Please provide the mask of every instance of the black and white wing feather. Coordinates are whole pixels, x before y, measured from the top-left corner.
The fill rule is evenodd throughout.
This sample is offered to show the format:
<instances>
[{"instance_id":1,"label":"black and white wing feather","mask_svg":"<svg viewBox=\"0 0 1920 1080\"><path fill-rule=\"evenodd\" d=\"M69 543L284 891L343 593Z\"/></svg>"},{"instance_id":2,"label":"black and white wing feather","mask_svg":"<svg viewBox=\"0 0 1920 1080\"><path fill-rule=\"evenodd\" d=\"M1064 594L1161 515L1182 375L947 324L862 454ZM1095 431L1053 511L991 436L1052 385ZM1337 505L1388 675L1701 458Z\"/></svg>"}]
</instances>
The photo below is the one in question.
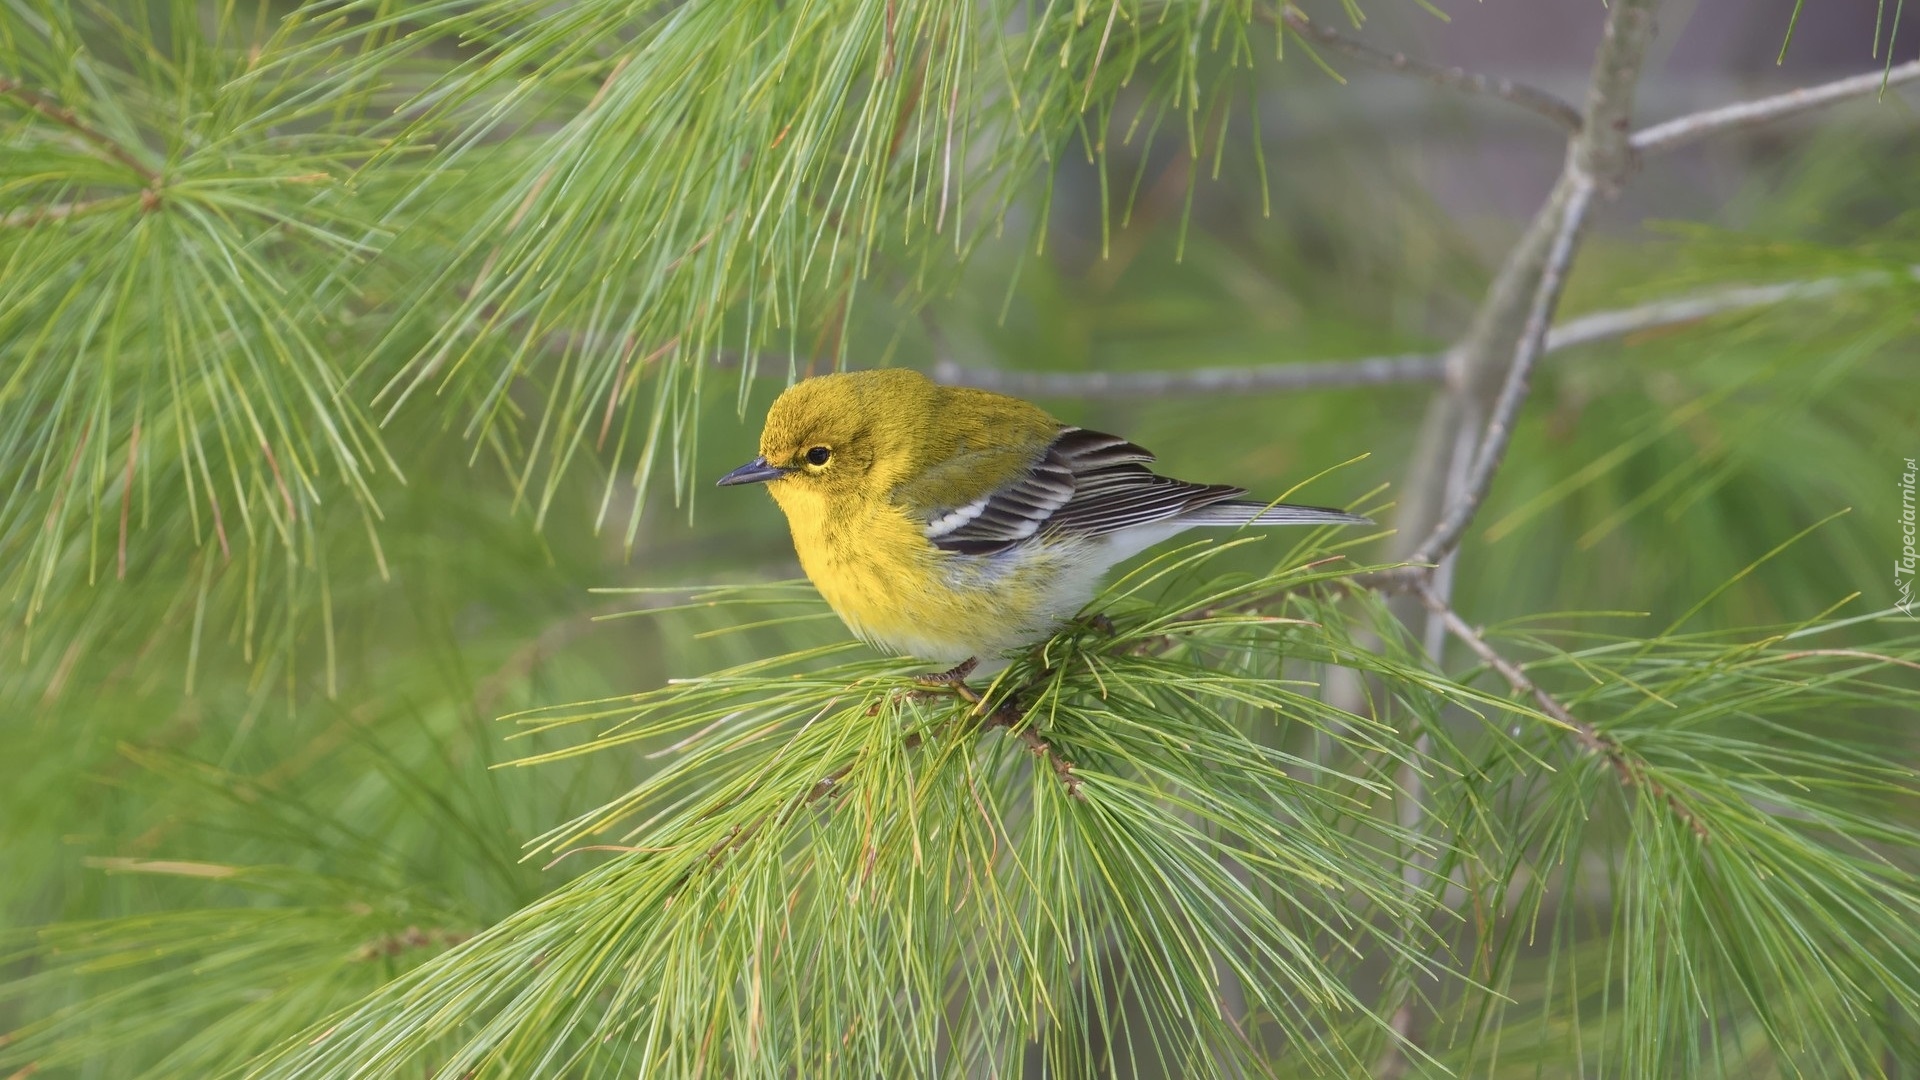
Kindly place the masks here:
<instances>
[{"instance_id":1,"label":"black and white wing feather","mask_svg":"<svg viewBox=\"0 0 1920 1080\"><path fill-rule=\"evenodd\" d=\"M1101 536L1137 526L1177 519L1192 525L1367 524L1369 519L1329 509L1240 501L1245 489L1223 485L1201 485L1157 475L1146 466L1155 455L1120 437L1078 428L1065 428L1020 478L970 503L937 514L926 525L926 536L939 548L961 554L992 555L1043 535Z\"/></svg>"}]
</instances>

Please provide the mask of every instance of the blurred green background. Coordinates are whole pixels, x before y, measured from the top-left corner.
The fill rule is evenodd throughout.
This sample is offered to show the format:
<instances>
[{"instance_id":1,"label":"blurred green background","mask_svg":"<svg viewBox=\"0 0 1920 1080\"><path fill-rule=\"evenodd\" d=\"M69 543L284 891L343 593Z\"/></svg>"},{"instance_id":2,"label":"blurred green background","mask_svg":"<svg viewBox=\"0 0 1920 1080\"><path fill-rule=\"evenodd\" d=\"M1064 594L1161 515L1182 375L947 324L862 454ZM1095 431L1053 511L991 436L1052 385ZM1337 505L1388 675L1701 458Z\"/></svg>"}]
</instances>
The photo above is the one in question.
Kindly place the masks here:
<instances>
[{"instance_id":1,"label":"blurred green background","mask_svg":"<svg viewBox=\"0 0 1920 1080\"><path fill-rule=\"evenodd\" d=\"M218 175L330 173L324 196L273 186L259 211L206 203L250 259L244 281L282 285L286 309L183 327L182 356L233 345L232 335L292 320L285 355L266 345L187 395L221 416L306 362L330 370L335 389L287 391L322 416L351 401L394 462L285 480L232 433L189 452L165 392L201 375L153 357L177 355L155 311L241 282L174 281L159 251L213 242L143 224L137 181L80 168L94 148L15 98L1 107L0 256L0 559L8 605L0 634L0 708L9 749L0 765L0 912L14 936L1 1029L101 995L123 995L84 1023L95 1048L39 1075L169 1075L194 1040L249 1051L247 1000L190 1001L153 973L205 941L243 941L274 1006L313 1020L545 894L595 858L524 861L519 843L631 786L658 765L642 755L602 754L532 767L498 767L565 738L515 738L506 713L619 694L846 635L816 603L642 612L670 600L593 590L771 582L799 576L780 516L759 491L712 491L710 480L752 454L760 416L794 370L905 364L1070 373L1281 364L1445 349L1559 164L1561 140L1538 118L1330 57L1345 85L1296 51L1233 75L1245 97L1192 156L1176 137L1120 143L1146 84L1116 88L1101 161L1067 136L962 261L945 238L884 239L845 309L818 305L788 336L671 360L686 388L654 398L650 372L618 409L598 395L565 468L545 423L555 398L573 394L596 347L538 356L553 340L503 322L470 335L472 381L427 382L388 413L382 385L471 307L436 271L482 201L407 202L426 155L394 157L389 172L353 170L388 134L320 142L329 125L385 110L480 48L485 36L419 49L330 114L288 75L279 115L222 144L222 127L246 128L248 47L294 50L273 28L289 7L37 4L0 8L0 76L44 88L155 156L214 155ZM1566 318L1714 287L1886 272L1890 282L1577 348L1544 363L1499 483L1463 548L1455 597L1467 618L1652 634L1729 582L1684 628L1703 631L1869 614L1891 606L1901 459L1920 453L1920 251L1912 90L1894 91L1654 160L1600 217L1562 307ZM1248 487L1325 505L1361 500L1390 526L1431 385L1043 402L1060 417L1153 447L1169 474ZM1707 2L1670 8L1642 97L1646 119L1879 64L1863 12L1807 10L1783 66L1773 64L1794 6ZM1485 0L1438 18L1411 5L1368 5L1365 39L1576 92L1604 14L1598 3ZM113 954L53 976L44 947L85 951L92 920L128 920ZM461 165L479 179L528 174L508 132ZM295 205L369 250L305 241L278 216ZM31 207L116 196L123 204L62 220L29 220ZM1920 736L1911 714L1886 715L1885 739L1910 761ZM1277 549L1260 543L1222 557L1231 569L1269 568ZM208 911L197 930L156 920L142 956L140 918ZM630 485L650 422L663 425L643 487ZM381 238L355 230L398 214L405 226ZM299 131L284 167L259 162ZM1863 648L1885 632L1869 622L1849 634ZM1387 541L1372 539L1354 557L1385 559ZM307 55L308 73L348 61Z\"/></svg>"}]
</instances>

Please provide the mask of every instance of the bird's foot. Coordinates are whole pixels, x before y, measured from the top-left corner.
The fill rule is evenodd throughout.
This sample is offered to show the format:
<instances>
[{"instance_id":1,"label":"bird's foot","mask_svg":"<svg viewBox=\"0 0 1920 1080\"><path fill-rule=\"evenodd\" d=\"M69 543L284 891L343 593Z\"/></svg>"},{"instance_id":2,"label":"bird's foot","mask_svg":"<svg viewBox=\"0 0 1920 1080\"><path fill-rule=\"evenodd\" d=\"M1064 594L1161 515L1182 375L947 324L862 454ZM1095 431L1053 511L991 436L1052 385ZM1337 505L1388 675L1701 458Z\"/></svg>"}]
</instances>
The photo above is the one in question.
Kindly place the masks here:
<instances>
[{"instance_id":1,"label":"bird's foot","mask_svg":"<svg viewBox=\"0 0 1920 1080\"><path fill-rule=\"evenodd\" d=\"M978 657L971 657L942 672L920 674L913 678L922 692L947 691L976 704L981 700L979 694L966 684L966 679L979 665Z\"/></svg>"},{"instance_id":2,"label":"bird's foot","mask_svg":"<svg viewBox=\"0 0 1920 1080\"><path fill-rule=\"evenodd\" d=\"M1094 612L1078 620L1080 624L1106 637L1116 636L1117 628L1112 619L1102 612Z\"/></svg>"},{"instance_id":3,"label":"bird's foot","mask_svg":"<svg viewBox=\"0 0 1920 1080\"><path fill-rule=\"evenodd\" d=\"M965 680L979 665L978 657L970 657L943 672L919 674L914 677L916 682L925 686L940 687L959 685L964 685Z\"/></svg>"},{"instance_id":4,"label":"bird's foot","mask_svg":"<svg viewBox=\"0 0 1920 1080\"><path fill-rule=\"evenodd\" d=\"M909 696L919 700L927 700L940 694L949 693L977 706L983 701L980 694L967 684L966 679L979 665L978 657L971 657L942 672L920 674L914 677L915 689Z\"/></svg>"}]
</instances>

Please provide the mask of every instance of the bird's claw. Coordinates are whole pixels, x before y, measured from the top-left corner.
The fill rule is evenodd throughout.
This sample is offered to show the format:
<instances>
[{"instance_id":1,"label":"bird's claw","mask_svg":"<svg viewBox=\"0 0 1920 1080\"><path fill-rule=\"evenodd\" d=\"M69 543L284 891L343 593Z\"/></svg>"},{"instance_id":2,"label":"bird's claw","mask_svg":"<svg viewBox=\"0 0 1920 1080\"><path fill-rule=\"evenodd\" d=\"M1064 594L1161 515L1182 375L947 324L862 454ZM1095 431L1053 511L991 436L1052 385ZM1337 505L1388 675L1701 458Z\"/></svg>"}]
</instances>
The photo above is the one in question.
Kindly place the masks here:
<instances>
[{"instance_id":1,"label":"bird's claw","mask_svg":"<svg viewBox=\"0 0 1920 1080\"><path fill-rule=\"evenodd\" d=\"M977 656L969 658L942 672L921 674L914 677L916 682L928 686L949 686L964 683L965 679L978 667L979 662Z\"/></svg>"},{"instance_id":2,"label":"bird's claw","mask_svg":"<svg viewBox=\"0 0 1920 1080\"><path fill-rule=\"evenodd\" d=\"M978 666L979 662L976 657L971 657L942 672L918 674L914 678L915 683L925 689L949 689L959 692L968 690L965 680Z\"/></svg>"},{"instance_id":3,"label":"bird's claw","mask_svg":"<svg viewBox=\"0 0 1920 1080\"><path fill-rule=\"evenodd\" d=\"M923 700L938 693L950 693L976 705L983 699L964 681L979 665L978 657L971 657L942 672L920 674L914 677L917 689L910 695Z\"/></svg>"}]
</instances>

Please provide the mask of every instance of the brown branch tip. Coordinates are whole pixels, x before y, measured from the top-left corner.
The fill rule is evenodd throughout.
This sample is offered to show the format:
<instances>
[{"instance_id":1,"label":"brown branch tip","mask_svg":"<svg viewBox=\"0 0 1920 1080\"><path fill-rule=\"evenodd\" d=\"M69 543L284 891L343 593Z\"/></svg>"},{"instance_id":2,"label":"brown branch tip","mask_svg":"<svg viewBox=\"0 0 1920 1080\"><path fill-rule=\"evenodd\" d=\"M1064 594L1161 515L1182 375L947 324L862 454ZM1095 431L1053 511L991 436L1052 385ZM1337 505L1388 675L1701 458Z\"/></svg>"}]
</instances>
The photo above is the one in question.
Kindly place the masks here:
<instances>
[{"instance_id":1,"label":"brown branch tip","mask_svg":"<svg viewBox=\"0 0 1920 1080\"><path fill-rule=\"evenodd\" d=\"M403 930L376 938L360 946L353 954L354 961L364 962L382 958L391 958L413 950L435 947L451 947L469 940L474 934L469 931L459 931L441 928L423 928L410 926Z\"/></svg>"},{"instance_id":2,"label":"brown branch tip","mask_svg":"<svg viewBox=\"0 0 1920 1080\"><path fill-rule=\"evenodd\" d=\"M142 194L143 208L152 209L147 203L149 196L157 206L158 196L157 187L162 179L161 174L144 163L119 141L85 121L74 111L28 88L18 80L0 77L0 97L10 97L30 111L66 128L92 145L105 156L133 171L149 185L149 190Z\"/></svg>"}]
</instances>

